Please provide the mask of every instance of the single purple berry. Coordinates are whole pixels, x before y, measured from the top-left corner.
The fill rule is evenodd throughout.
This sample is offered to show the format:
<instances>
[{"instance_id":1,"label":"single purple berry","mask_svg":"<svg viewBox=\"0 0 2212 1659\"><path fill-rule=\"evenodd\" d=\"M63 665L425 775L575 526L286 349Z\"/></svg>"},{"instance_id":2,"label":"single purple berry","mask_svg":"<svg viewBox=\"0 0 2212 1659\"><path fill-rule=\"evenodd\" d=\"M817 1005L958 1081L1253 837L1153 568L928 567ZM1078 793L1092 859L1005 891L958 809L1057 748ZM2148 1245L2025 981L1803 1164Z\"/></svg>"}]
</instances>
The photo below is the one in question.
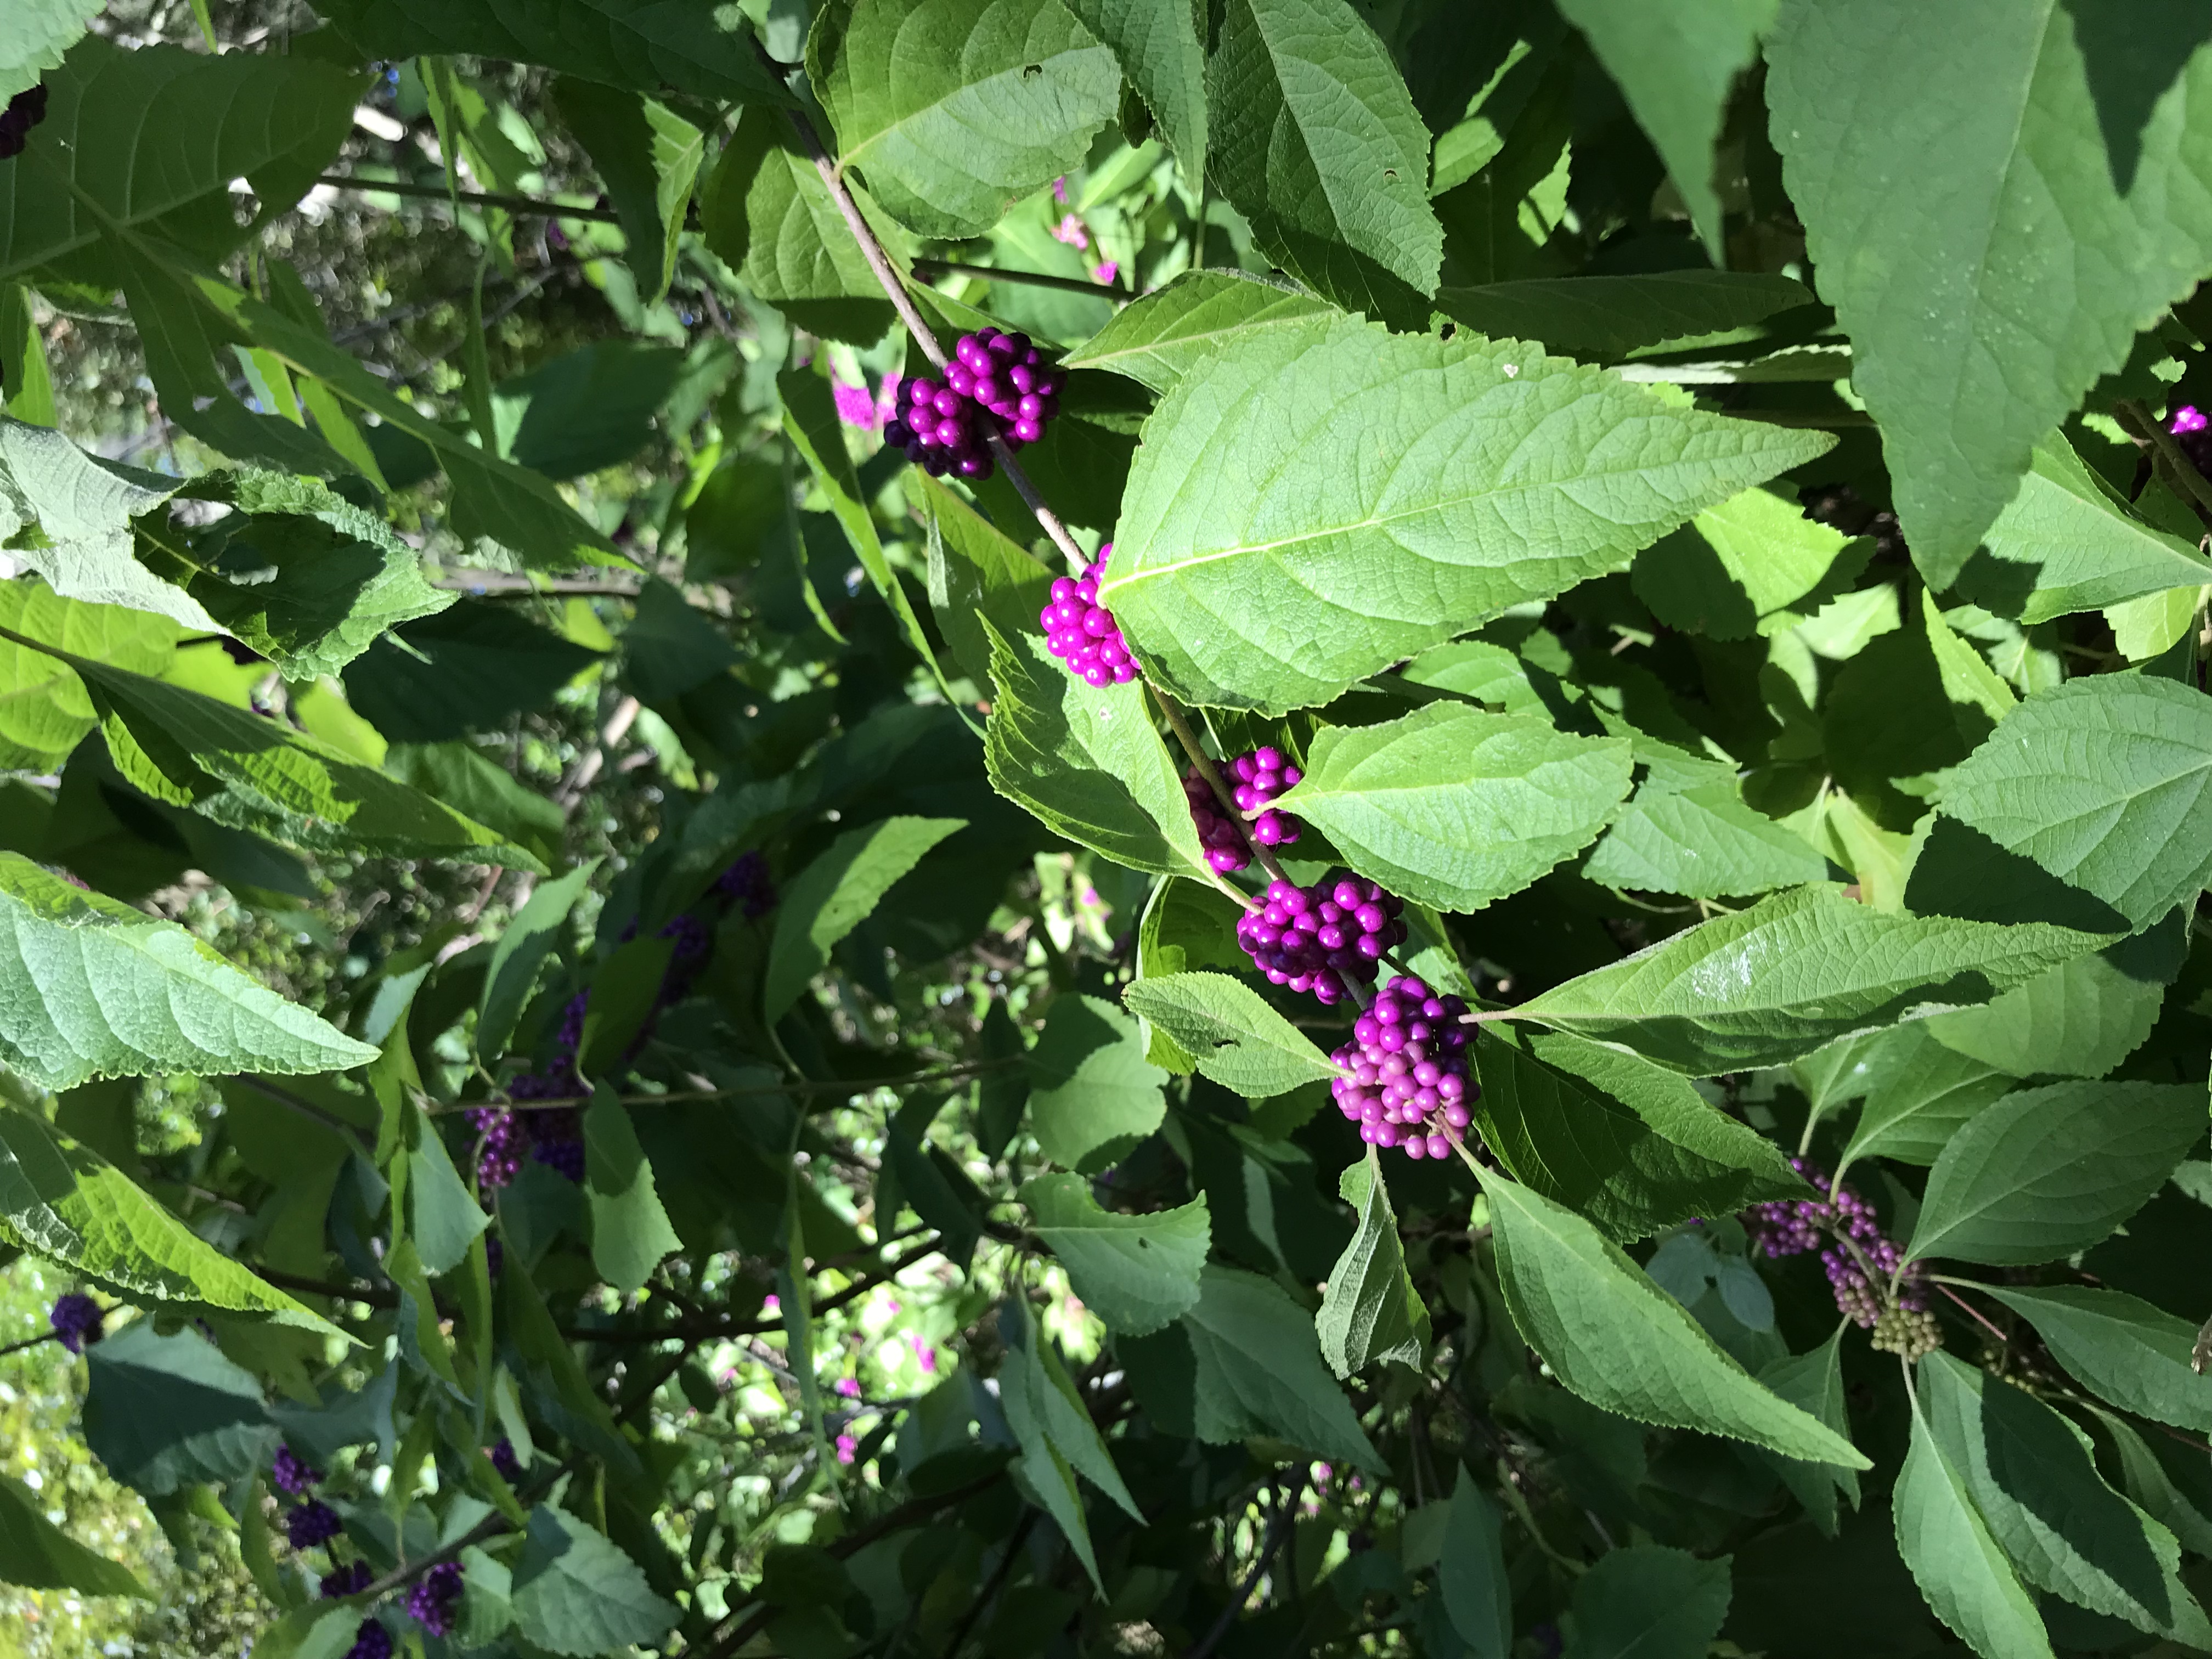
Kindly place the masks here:
<instances>
[{"instance_id":1,"label":"single purple berry","mask_svg":"<svg viewBox=\"0 0 2212 1659\"><path fill-rule=\"evenodd\" d=\"M461 1566L453 1562L443 1562L431 1568L410 1590L406 1601L406 1611L432 1635L447 1636L453 1627L465 1588Z\"/></svg>"},{"instance_id":2,"label":"single purple berry","mask_svg":"<svg viewBox=\"0 0 2212 1659\"><path fill-rule=\"evenodd\" d=\"M99 1342L104 1335L104 1312L92 1297L71 1291L58 1297L49 1315L50 1327L67 1350L73 1354L81 1353L86 1346Z\"/></svg>"},{"instance_id":3,"label":"single purple berry","mask_svg":"<svg viewBox=\"0 0 2212 1659\"><path fill-rule=\"evenodd\" d=\"M294 1549L302 1550L325 1543L343 1531L343 1522L336 1511L320 1500L310 1500L289 1511L286 1518L288 1538Z\"/></svg>"},{"instance_id":4,"label":"single purple berry","mask_svg":"<svg viewBox=\"0 0 2212 1659\"><path fill-rule=\"evenodd\" d=\"M298 1456L289 1445L281 1443L272 1462L272 1481L278 1490L289 1496L301 1496L323 1479L320 1473Z\"/></svg>"}]
</instances>

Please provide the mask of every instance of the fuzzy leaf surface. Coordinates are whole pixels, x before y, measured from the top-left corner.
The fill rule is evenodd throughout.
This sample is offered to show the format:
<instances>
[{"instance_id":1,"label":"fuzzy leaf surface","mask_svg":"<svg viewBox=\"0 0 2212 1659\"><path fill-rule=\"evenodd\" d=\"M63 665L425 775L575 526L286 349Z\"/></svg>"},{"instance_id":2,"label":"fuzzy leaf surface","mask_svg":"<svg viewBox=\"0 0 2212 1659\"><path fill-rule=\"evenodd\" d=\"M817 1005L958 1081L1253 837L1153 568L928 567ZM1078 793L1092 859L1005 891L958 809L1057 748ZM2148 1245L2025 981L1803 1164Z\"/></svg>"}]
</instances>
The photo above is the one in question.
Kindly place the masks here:
<instances>
[{"instance_id":1,"label":"fuzzy leaf surface","mask_svg":"<svg viewBox=\"0 0 2212 1659\"><path fill-rule=\"evenodd\" d=\"M1123 307L1106 325L1063 360L1065 367L1096 368L1122 374L1164 394L1213 353L1262 332L1309 319L1333 315L1335 308L1316 296L1245 273L1207 270L1180 274L1163 287Z\"/></svg>"},{"instance_id":2,"label":"fuzzy leaf surface","mask_svg":"<svg viewBox=\"0 0 2212 1659\"><path fill-rule=\"evenodd\" d=\"M1129 985L1123 996L1127 1007L1163 1030L1195 1059L1200 1073L1249 1099L1266 1099L1309 1083L1326 1081L1340 1075L1338 1069L1307 1036L1243 981L1224 974L1191 971L1150 977Z\"/></svg>"},{"instance_id":3,"label":"fuzzy leaf surface","mask_svg":"<svg viewBox=\"0 0 2212 1659\"><path fill-rule=\"evenodd\" d=\"M2029 1322L2060 1364L2100 1397L2124 1410L2187 1429L2212 1430L2212 1377L2197 1372L2191 1364L2197 1332L2187 1321L2124 1292L2082 1285L2061 1285L2040 1287L1989 1286L1986 1292Z\"/></svg>"}]
</instances>

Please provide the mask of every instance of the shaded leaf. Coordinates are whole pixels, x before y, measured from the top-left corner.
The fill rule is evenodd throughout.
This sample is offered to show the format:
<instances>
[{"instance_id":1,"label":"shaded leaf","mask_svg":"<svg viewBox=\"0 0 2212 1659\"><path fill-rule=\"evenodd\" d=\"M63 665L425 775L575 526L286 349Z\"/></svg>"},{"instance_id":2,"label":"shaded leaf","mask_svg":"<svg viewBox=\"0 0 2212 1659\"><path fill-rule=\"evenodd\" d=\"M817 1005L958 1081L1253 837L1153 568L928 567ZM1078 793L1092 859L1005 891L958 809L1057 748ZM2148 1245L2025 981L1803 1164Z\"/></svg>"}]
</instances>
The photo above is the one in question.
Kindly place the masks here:
<instances>
[{"instance_id":1,"label":"shaded leaf","mask_svg":"<svg viewBox=\"0 0 2212 1659\"><path fill-rule=\"evenodd\" d=\"M566 1656L598 1655L626 1644L657 1642L676 1626L680 1610L654 1593L642 1571L629 1556L578 1516L541 1504L531 1510L521 1554L513 1571L511 1595L516 1628L526 1639L551 1653Z\"/></svg>"},{"instance_id":2,"label":"shaded leaf","mask_svg":"<svg viewBox=\"0 0 2212 1659\"><path fill-rule=\"evenodd\" d=\"M1030 1127L1046 1156L1054 1163L1078 1170L1105 1162L1159 1127L1166 1112L1162 1086L1169 1074L1149 1060L1141 1028L1133 1018L1111 1003L1092 996L1063 996L1054 1000L1038 1042L1027 1058L1032 1091L1029 1104Z\"/></svg>"},{"instance_id":3,"label":"shaded leaf","mask_svg":"<svg viewBox=\"0 0 2212 1659\"><path fill-rule=\"evenodd\" d=\"M963 819L897 817L845 832L790 883L780 903L766 970L764 995L767 1017L774 1021L795 1003L814 975L828 963L830 950L872 913L880 899L935 846L966 825Z\"/></svg>"},{"instance_id":4,"label":"shaded leaf","mask_svg":"<svg viewBox=\"0 0 2212 1659\"><path fill-rule=\"evenodd\" d=\"M2197 1331L2191 1322L2124 1292L2087 1286L2062 1285L2042 1287L1986 1286L1986 1292L2030 1322L2056 1359L2086 1386L2123 1410L2186 1428L2212 1430L2212 1379L2191 1366Z\"/></svg>"},{"instance_id":5,"label":"shaded leaf","mask_svg":"<svg viewBox=\"0 0 2212 1659\"><path fill-rule=\"evenodd\" d=\"M1033 1229L1061 1263L1074 1294L1117 1334L1138 1337L1158 1330L1195 1304L1211 1232L1206 1197L1170 1211L1120 1215L1099 1208L1082 1176L1063 1173L1036 1176L1021 1188L1020 1198L1031 1212Z\"/></svg>"},{"instance_id":6,"label":"shaded leaf","mask_svg":"<svg viewBox=\"0 0 2212 1659\"><path fill-rule=\"evenodd\" d=\"M1376 1148L1370 1146L1364 1160L1347 1165L1340 1181L1340 1193L1358 1215L1358 1231L1332 1269L1315 1322L1323 1357L1338 1376L1346 1379L1376 1363L1392 1359L1419 1370L1425 1364L1431 1335L1430 1316L1407 1272L1404 1252Z\"/></svg>"}]
</instances>

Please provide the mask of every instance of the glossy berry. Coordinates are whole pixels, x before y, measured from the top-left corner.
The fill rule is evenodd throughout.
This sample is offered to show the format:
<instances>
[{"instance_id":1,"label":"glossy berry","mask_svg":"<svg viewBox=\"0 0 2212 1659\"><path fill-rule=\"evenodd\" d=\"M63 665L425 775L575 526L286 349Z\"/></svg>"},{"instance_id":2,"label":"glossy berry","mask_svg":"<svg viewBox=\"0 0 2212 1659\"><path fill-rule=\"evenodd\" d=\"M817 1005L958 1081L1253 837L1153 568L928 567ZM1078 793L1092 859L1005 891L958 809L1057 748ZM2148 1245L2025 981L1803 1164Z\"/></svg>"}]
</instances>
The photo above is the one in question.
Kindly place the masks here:
<instances>
[{"instance_id":1,"label":"glossy berry","mask_svg":"<svg viewBox=\"0 0 2212 1659\"><path fill-rule=\"evenodd\" d=\"M1047 367L1027 336L987 328L960 337L939 377L919 376L900 386L896 415L884 427L886 444L900 448L933 476L957 475L980 480L994 470L988 443L994 436L1013 447L1039 441L1054 410L1064 377Z\"/></svg>"},{"instance_id":2,"label":"glossy berry","mask_svg":"<svg viewBox=\"0 0 2212 1659\"><path fill-rule=\"evenodd\" d=\"M1893 1304L1885 1300L1887 1281L1900 1268L1900 1248L1881 1231L1871 1205L1849 1186L1837 1188L1833 1200L1778 1200L1754 1205L1741 1216L1753 1245L1771 1258L1786 1257L1817 1249L1838 1310L1861 1328L1876 1331L1892 1310L1911 1316L1927 1316L1927 1297L1918 1263L1906 1265ZM1887 1335L1909 1346L1934 1329L1932 1316L1923 1321L1891 1322ZM1831 1185L1826 1173L1804 1158L1792 1157L1790 1166L1811 1185L1825 1194Z\"/></svg>"},{"instance_id":3,"label":"glossy berry","mask_svg":"<svg viewBox=\"0 0 2212 1659\"><path fill-rule=\"evenodd\" d=\"M394 1640L385 1626L374 1620L367 1620L360 1626L354 1645L348 1650L345 1659L391 1659L395 1650Z\"/></svg>"},{"instance_id":4,"label":"glossy berry","mask_svg":"<svg viewBox=\"0 0 2212 1659\"><path fill-rule=\"evenodd\" d=\"M1403 903L1374 883L1347 877L1302 888L1285 881L1271 882L1260 908L1244 915L1237 925L1238 942L1270 981L1299 991L1310 990L1326 1006L1345 998L1349 983L1372 983L1381 957L1407 938L1406 927L1399 919Z\"/></svg>"},{"instance_id":5,"label":"glossy berry","mask_svg":"<svg viewBox=\"0 0 2212 1659\"><path fill-rule=\"evenodd\" d=\"M1302 781L1303 771L1289 763L1281 750L1269 744L1237 757L1231 765L1232 792L1237 808L1250 819L1252 838L1261 845L1272 846L1295 843L1303 827L1293 815L1266 809L1275 798Z\"/></svg>"},{"instance_id":6,"label":"glossy berry","mask_svg":"<svg viewBox=\"0 0 2212 1659\"><path fill-rule=\"evenodd\" d=\"M42 82L16 94L0 113L0 160L19 155L26 147L30 131L42 121L47 110L48 93Z\"/></svg>"},{"instance_id":7,"label":"glossy berry","mask_svg":"<svg viewBox=\"0 0 2212 1659\"><path fill-rule=\"evenodd\" d=\"M288 1540L295 1550L301 1550L325 1543L343 1531L343 1522L335 1510L319 1500L311 1500L289 1511L286 1518Z\"/></svg>"},{"instance_id":8,"label":"glossy berry","mask_svg":"<svg viewBox=\"0 0 2212 1659\"><path fill-rule=\"evenodd\" d=\"M1060 578L1053 582L1050 600L1039 614L1049 651L1079 677L1095 687L1128 683L1137 678L1138 669L1109 611L1097 603L1097 590L1113 550L1110 542L1101 548L1098 558L1073 578Z\"/></svg>"},{"instance_id":9,"label":"glossy berry","mask_svg":"<svg viewBox=\"0 0 2212 1659\"><path fill-rule=\"evenodd\" d=\"M320 1578L319 1591L320 1599L337 1599L364 1591L372 1582L372 1574L368 1563L357 1560L333 1569Z\"/></svg>"},{"instance_id":10,"label":"glossy berry","mask_svg":"<svg viewBox=\"0 0 2212 1659\"><path fill-rule=\"evenodd\" d=\"M300 1497L322 1479L321 1474L298 1456L287 1444L280 1444L272 1463L272 1482L278 1490L289 1496Z\"/></svg>"},{"instance_id":11,"label":"glossy berry","mask_svg":"<svg viewBox=\"0 0 2212 1659\"><path fill-rule=\"evenodd\" d=\"M1445 1158L1470 1126L1472 1105L1481 1091L1468 1073L1469 1029L1461 1022L1468 1006L1457 997L1437 997L1421 980L1399 975L1381 990L1354 1025L1354 1040L1330 1055L1343 1073L1331 1085L1340 1112L1358 1125L1362 1140L1383 1147L1399 1147L1412 1158Z\"/></svg>"},{"instance_id":12,"label":"glossy berry","mask_svg":"<svg viewBox=\"0 0 2212 1659\"><path fill-rule=\"evenodd\" d=\"M104 1334L104 1312L91 1297L74 1292L59 1297L49 1314L50 1327L70 1353L81 1353L86 1346L101 1340Z\"/></svg>"},{"instance_id":13,"label":"glossy berry","mask_svg":"<svg viewBox=\"0 0 2212 1659\"><path fill-rule=\"evenodd\" d=\"M2212 419L2194 404L2184 404L2175 410L2168 418L2167 429L2198 471L2212 477Z\"/></svg>"},{"instance_id":14,"label":"glossy berry","mask_svg":"<svg viewBox=\"0 0 2212 1659\"><path fill-rule=\"evenodd\" d=\"M461 1566L447 1561L431 1568L410 1590L406 1601L406 1611L431 1634L441 1636L449 1633L455 1623L465 1588Z\"/></svg>"}]
</instances>

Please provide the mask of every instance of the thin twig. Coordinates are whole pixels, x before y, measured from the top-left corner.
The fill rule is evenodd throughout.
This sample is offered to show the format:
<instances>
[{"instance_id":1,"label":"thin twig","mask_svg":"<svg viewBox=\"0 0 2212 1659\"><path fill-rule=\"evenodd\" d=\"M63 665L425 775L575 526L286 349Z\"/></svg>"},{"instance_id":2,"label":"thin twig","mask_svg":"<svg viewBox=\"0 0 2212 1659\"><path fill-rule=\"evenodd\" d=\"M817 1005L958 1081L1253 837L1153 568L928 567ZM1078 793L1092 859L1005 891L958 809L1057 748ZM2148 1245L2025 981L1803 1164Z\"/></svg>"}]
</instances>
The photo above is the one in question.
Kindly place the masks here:
<instances>
[{"instance_id":1,"label":"thin twig","mask_svg":"<svg viewBox=\"0 0 2212 1659\"><path fill-rule=\"evenodd\" d=\"M58 1333L49 1331L46 1333L0 1346L0 1358L40 1346L46 1343L58 1340Z\"/></svg>"},{"instance_id":2,"label":"thin twig","mask_svg":"<svg viewBox=\"0 0 2212 1659\"><path fill-rule=\"evenodd\" d=\"M1008 1578L1038 1515L1035 1509L1027 1509L1008 1540L999 1563L945 1646L942 1659L956 1659L976 1622L993 1602Z\"/></svg>"},{"instance_id":3,"label":"thin twig","mask_svg":"<svg viewBox=\"0 0 2212 1659\"><path fill-rule=\"evenodd\" d=\"M362 1606L368 1606L414 1581L437 1565L456 1559L466 1549L512 1529L514 1523L496 1510L465 1534L414 1562L404 1564L359 1592ZM521 1488L515 1492L516 1500L526 1508L566 1475L580 1468L586 1460L579 1454L529 1486L527 1495Z\"/></svg>"},{"instance_id":4,"label":"thin twig","mask_svg":"<svg viewBox=\"0 0 2212 1659\"><path fill-rule=\"evenodd\" d=\"M897 1078L820 1081L802 1079L787 1083L618 1095L615 1097L623 1104L647 1106L731 1098L764 1097L789 1094L860 1095L878 1090L923 1086L946 1082L963 1081L1024 1063L1023 1056L1010 1056L964 1063L959 1066ZM491 1099L438 1103L422 1109L431 1115L451 1115L492 1107L512 1111L566 1109L591 1104L598 1097L584 1095L521 1100Z\"/></svg>"},{"instance_id":5,"label":"thin twig","mask_svg":"<svg viewBox=\"0 0 2212 1659\"><path fill-rule=\"evenodd\" d=\"M2005 1334L1989 1319L1952 1289L1948 1283L1940 1283L1935 1287L1959 1308L1978 1323L1995 1338L2002 1347L2007 1345L2008 1340Z\"/></svg>"},{"instance_id":6,"label":"thin twig","mask_svg":"<svg viewBox=\"0 0 2212 1659\"><path fill-rule=\"evenodd\" d=\"M356 193L376 193L449 202L456 198L463 204L505 210L519 215L619 224L621 217L613 208L593 205L573 205L554 201L501 194L462 191L450 192L445 185L422 184L406 180L381 180L347 175L325 174L316 179L316 184Z\"/></svg>"},{"instance_id":7,"label":"thin twig","mask_svg":"<svg viewBox=\"0 0 2212 1659\"><path fill-rule=\"evenodd\" d=\"M1233 1596L1205 1637L1186 1651L1183 1659L1206 1659L1243 1613L1259 1582L1287 1536L1298 1498L1304 1491L1306 1481L1302 1476L1288 1492L1279 1487L1277 1512L1271 1519L1261 1552Z\"/></svg>"},{"instance_id":8,"label":"thin twig","mask_svg":"<svg viewBox=\"0 0 2212 1659\"><path fill-rule=\"evenodd\" d=\"M912 262L917 274L938 273L971 276L1076 293L1125 303L1135 296L1110 284L1022 270L985 266L929 258L916 258Z\"/></svg>"}]
</instances>

